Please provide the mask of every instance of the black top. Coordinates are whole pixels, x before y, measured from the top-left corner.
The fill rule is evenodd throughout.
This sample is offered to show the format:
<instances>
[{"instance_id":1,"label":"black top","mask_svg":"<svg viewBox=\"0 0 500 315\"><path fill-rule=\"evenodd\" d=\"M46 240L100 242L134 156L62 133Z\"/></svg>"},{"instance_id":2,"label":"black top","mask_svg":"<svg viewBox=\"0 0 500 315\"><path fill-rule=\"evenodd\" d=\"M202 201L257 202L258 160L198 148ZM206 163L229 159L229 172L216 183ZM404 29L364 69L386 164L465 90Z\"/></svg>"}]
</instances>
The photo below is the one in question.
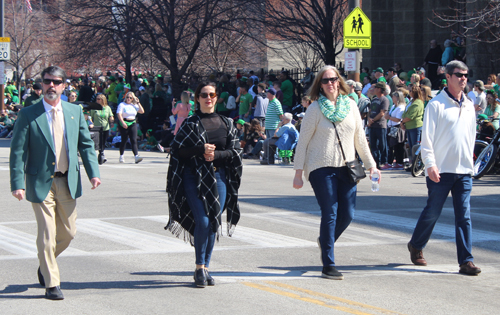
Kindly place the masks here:
<instances>
[{"instance_id":1,"label":"black top","mask_svg":"<svg viewBox=\"0 0 500 315\"><path fill-rule=\"evenodd\" d=\"M220 167L225 165L225 160L231 156L231 152L225 150L227 141L228 129L226 125L217 113L203 113L199 110L195 112L201 119L202 124L207 133L208 143L216 145L216 149L214 153L214 159L213 163L215 167ZM203 156L205 151L204 144L189 148L179 148L179 157L184 158L191 158L194 156Z\"/></svg>"}]
</instances>

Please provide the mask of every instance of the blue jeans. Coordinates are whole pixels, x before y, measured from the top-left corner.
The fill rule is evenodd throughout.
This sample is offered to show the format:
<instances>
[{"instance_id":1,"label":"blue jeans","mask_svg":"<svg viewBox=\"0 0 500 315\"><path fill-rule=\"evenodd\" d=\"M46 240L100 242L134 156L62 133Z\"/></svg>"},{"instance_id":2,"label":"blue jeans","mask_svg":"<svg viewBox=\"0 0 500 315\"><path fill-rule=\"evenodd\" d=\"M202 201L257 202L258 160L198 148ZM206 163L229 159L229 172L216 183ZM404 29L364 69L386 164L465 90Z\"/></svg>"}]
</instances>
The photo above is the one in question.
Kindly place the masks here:
<instances>
[{"instance_id":1,"label":"blue jeans","mask_svg":"<svg viewBox=\"0 0 500 315\"><path fill-rule=\"evenodd\" d=\"M387 147L387 128L370 128L370 133L369 137L370 141L370 148L374 159L378 165L382 165L387 163L388 148Z\"/></svg>"},{"instance_id":2,"label":"blue jeans","mask_svg":"<svg viewBox=\"0 0 500 315\"><path fill-rule=\"evenodd\" d=\"M198 196L197 181L195 176L190 168L185 168L183 175L183 184L188 204L193 214L195 221L194 242L196 261L196 265L205 265L208 269L215 242L216 233L212 230L206 210L202 201ZM217 188L219 195L219 199L221 206L221 211L223 211L226 198L226 186L227 182L224 168L220 168L214 173L217 181Z\"/></svg>"},{"instance_id":3,"label":"blue jeans","mask_svg":"<svg viewBox=\"0 0 500 315\"><path fill-rule=\"evenodd\" d=\"M444 204L450 191L452 195L454 208L457 255L458 262L460 265L473 260L471 252L472 248L472 242L471 235L472 231L470 213L470 195L472 188L472 180L471 175L444 173L439 175L441 176L439 183L435 183L427 177L428 198L426 206L421 214L416 226L410 242L415 249L423 249L426 245L430 237L434 227L441 213Z\"/></svg>"},{"instance_id":4,"label":"blue jeans","mask_svg":"<svg viewBox=\"0 0 500 315\"><path fill-rule=\"evenodd\" d=\"M421 138L422 127L416 127L418 128L411 129L407 129L406 132L407 135L410 152L411 154L413 146L416 145ZM410 159L413 160L413 157Z\"/></svg>"},{"instance_id":5,"label":"blue jeans","mask_svg":"<svg viewBox=\"0 0 500 315\"><path fill-rule=\"evenodd\" d=\"M321 210L320 239L323 263L324 267L331 266L335 266L334 253L334 243L349 225L353 219L355 210L357 185L349 182L346 168L328 167L323 167L310 172L309 179L312 187Z\"/></svg>"}]
</instances>

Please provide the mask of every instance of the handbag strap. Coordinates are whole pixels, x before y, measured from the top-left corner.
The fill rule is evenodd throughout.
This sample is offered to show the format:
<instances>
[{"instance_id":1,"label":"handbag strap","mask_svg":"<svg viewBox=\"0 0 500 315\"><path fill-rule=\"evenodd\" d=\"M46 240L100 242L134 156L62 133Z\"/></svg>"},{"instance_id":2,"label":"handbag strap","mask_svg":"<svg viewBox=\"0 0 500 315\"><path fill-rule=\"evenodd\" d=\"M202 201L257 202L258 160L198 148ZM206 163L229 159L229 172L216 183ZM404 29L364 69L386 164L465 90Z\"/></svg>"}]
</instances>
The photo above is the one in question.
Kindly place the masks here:
<instances>
[{"instance_id":1,"label":"handbag strap","mask_svg":"<svg viewBox=\"0 0 500 315\"><path fill-rule=\"evenodd\" d=\"M347 163L347 162L344 152L342 144L336 128L336 126L334 122L331 123L333 124L336 134L341 150L343 158L345 163Z\"/></svg>"}]
</instances>

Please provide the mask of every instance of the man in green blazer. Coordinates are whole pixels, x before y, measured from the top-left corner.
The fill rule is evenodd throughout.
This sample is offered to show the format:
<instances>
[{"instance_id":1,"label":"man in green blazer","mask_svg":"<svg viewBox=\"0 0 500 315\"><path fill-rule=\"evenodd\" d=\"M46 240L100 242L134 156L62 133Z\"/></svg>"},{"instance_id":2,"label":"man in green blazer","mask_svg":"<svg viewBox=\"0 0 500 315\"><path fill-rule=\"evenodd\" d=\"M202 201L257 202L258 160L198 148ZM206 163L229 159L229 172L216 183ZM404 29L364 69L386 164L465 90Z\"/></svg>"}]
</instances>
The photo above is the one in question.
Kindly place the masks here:
<instances>
[{"instance_id":1,"label":"man in green blazer","mask_svg":"<svg viewBox=\"0 0 500 315\"><path fill-rule=\"evenodd\" d=\"M64 297L60 289L59 269L55 258L69 246L76 233L76 199L82 195L78 151L93 188L100 186L98 163L93 142L90 137L89 130L80 106L61 101L60 97L64 89L66 77L64 70L56 66L50 66L42 72L43 99L20 111L15 126L11 143L10 164L11 189L13 196L19 200L26 199L31 202L35 213L38 229L37 246L40 265L38 276L40 284L46 287L45 298L61 301Z\"/></svg>"}]
</instances>

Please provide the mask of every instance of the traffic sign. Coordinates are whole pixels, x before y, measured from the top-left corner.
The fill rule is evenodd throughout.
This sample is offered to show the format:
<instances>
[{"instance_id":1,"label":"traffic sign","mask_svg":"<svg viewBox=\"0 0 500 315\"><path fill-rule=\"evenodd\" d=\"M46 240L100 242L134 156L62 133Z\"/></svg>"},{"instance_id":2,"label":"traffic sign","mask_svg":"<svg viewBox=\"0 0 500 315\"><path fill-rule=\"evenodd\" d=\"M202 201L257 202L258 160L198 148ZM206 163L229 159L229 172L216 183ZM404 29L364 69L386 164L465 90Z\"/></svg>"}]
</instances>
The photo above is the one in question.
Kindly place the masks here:
<instances>
[{"instance_id":1,"label":"traffic sign","mask_svg":"<svg viewBox=\"0 0 500 315\"><path fill-rule=\"evenodd\" d=\"M344 70L347 71L356 71L356 53L355 51L353 52L346 52L345 55L345 65Z\"/></svg>"},{"instance_id":2,"label":"traffic sign","mask_svg":"<svg viewBox=\"0 0 500 315\"><path fill-rule=\"evenodd\" d=\"M5 61L11 60L10 59L10 38L8 37L0 37L0 60Z\"/></svg>"},{"instance_id":3,"label":"traffic sign","mask_svg":"<svg viewBox=\"0 0 500 315\"><path fill-rule=\"evenodd\" d=\"M352 49L371 49L371 22L362 10L357 6L346 18L343 23L343 29L344 47Z\"/></svg>"}]
</instances>

